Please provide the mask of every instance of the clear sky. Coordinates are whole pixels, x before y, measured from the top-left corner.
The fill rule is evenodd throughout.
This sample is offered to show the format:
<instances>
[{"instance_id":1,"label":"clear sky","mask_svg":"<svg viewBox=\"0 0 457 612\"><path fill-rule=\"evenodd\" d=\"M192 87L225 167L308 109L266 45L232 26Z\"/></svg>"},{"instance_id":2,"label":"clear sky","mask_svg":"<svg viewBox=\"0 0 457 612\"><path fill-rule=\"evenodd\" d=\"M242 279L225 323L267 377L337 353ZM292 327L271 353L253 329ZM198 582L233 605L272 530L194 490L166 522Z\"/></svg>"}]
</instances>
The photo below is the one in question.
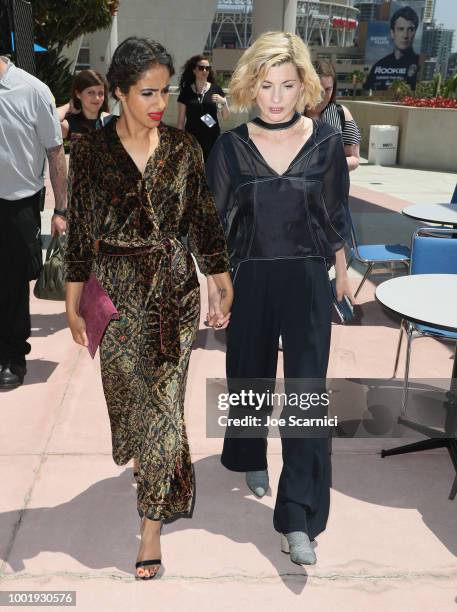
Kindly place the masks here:
<instances>
[{"instance_id":1,"label":"clear sky","mask_svg":"<svg viewBox=\"0 0 457 612\"><path fill-rule=\"evenodd\" d=\"M457 51L457 0L436 0L435 9L435 21L438 23L442 23L450 29L454 29L455 31L453 42L454 51Z\"/></svg>"}]
</instances>

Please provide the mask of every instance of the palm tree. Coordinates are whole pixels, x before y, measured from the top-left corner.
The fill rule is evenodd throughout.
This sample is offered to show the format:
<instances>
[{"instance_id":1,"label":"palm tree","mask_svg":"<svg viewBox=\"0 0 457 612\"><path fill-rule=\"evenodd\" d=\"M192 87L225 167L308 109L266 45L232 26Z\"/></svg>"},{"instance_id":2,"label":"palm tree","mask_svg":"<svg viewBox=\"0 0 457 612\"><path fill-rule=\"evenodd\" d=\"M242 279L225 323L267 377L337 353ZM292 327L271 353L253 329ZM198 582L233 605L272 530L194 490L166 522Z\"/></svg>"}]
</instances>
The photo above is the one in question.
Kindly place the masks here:
<instances>
[{"instance_id":1,"label":"palm tree","mask_svg":"<svg viewBox=\"0 0 457 612\"><path fill-rule=\"evenodd\" d=\"M389 91L395 101L400 101L403 97L408 96L412 94L411 87L403 80L397 79L392 82L389 88Z\"/></svg>"},{"instance_id":2,"label":"palm tree","mask_svg":"<svg viewBox=\"0 0 457 612\"><path fill-rule=\"evenodd\" d=\"M457 97L457 73L447 79L443 87L442 92L444 97L455 98Z\"/></svg>"},{"instance_id":3,"label":"palm tree","mask_svg":"<svg viewBox=\"0 0 457 612\"><path fill-rule=\"evenodd\" d=\"M352 84L353 98L355 98L358 84L363 84L365 80L365 73L361 70L355 70L350 73L349 73L347 78Z\"/></svg>"}]
</instances>

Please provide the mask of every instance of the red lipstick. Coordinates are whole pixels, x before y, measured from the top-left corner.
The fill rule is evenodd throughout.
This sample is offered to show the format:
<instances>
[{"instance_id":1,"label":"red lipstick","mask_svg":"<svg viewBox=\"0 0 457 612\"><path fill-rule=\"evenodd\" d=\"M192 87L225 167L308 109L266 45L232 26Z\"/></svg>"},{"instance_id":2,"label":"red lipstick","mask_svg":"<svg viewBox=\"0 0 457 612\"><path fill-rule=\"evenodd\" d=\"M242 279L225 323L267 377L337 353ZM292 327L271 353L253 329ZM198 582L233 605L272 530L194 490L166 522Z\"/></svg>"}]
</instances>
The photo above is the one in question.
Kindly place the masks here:
<instances>
[{"instance_id":1,"label":"red lipstick","mask_svg":"<svg viewBox=\"0 0 457 612\"><path fill-rule=\"evenodd\" d=\"M164 112L162 111L163 112L159 112L153 113L155 112L149 113L148 112L148 116L151 120L160 122L163 116Z\"/></svg>"}]
</instances>

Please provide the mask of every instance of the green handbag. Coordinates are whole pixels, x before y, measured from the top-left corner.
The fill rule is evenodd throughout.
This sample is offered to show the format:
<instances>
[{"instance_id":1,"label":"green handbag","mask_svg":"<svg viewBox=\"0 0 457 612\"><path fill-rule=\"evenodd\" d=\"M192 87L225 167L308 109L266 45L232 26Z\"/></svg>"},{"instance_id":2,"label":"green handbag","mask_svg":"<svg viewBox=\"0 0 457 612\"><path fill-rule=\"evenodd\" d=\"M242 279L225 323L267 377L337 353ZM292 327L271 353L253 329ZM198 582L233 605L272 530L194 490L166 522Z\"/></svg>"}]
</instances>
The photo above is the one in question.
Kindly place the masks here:
<instances>
[{"instance_id":1,"label":"green handbag","mask_svg":"<svg viewBox=\"0 0 457 612\"><path fill-rule=\"evenodd\" d=\"M65 300L64 257L65 239L56 232L52 237L46 253L46 260L34 287L34 296L40 299L55 300Z\"/></svg>"}]
</instances>

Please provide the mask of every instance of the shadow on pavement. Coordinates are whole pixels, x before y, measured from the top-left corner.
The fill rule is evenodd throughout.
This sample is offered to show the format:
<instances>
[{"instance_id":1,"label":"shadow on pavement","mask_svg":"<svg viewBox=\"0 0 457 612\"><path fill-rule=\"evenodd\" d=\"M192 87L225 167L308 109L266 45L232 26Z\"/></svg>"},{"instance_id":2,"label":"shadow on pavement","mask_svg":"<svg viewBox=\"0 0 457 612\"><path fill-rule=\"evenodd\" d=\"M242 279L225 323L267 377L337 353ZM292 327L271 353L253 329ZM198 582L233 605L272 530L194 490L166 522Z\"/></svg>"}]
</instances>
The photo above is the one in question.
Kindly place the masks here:
<instances>
[{"instance_id":1,"label":"shadow on pavement","mask_svg":"<svg viewBox=\"0 0 457 612\"><path fill-rule=\"evenodd\" d=\"M27 359L27 373L24 379L24 386L46 382L50 377L59 364L58 362L49 361L44 359Z\"/></svg>"},{"instance_id":2,"label":"shadow on pavement","mask_svg":"<svg viewBox=\"0 0 457 612\"><path fill-rule=\"evenodd\" d=\"M139 521L134 504L135 494L131 469L126 469L117 477L101 480L68 502L52 507L39 507L25 510L8 562L14 573L25 570L25 562L44 552L62 553L72 557L87 568L98 571L111 566L132 575L139 544ZM279 535L273 530L271 509L253 499L244 482L243 475L229 472L220 465L218 455L195 461L197 484L196 503L192 519L180 519L163 527L164 539L171 532L197 529L223 536L237 543L252 543L272 564L292 591L300 593L306 584L307 576L305 569L292 564L280 550ZM191 551L187 546L180 556L188 555L192 575L198 574L198 555L207 556L212 553L203 547L199 550L197 539ZM0 513L0 534L12 533L11 525L18 521L18 508L9 512ZM224 566L240 572L240 557L224 557ZM66 571L64 558L61 571ZM5 542L1 542L1 548L5 551ZM165 569L168 561L164 557L163 561ZM217 572L217 567L213 564L212 571ZM166 568L161 574L166 574Z\"/></svg>"},{"instance_id":3,"label":"shadow on pavement","mask_svg":"<svg viewBox=\"0 0 457 612\"><path fill-rule=\"evenodd\" d=\"M220 351L225 352L226 348L226 338L225 331L223 330L216 332L211 328L206 329L199 329L197 333L196 339L193 346L193 349L217 350Z\"/></svg>"},{"instance_id":4,"label":"shadow on pavement","mask_svg":"<svg viewBox=\"0 0 457 612\"><path fill-rule=\"evenodd\" d=\"M68 327L67 319L65 313L59 313L55 314L34 314L31 316L32 330L32 337L46 337Z\"/></svg>"},{"instance_id":5,"label":"shadow on pavement","mask_svg":"<svg viewBox=\"0 0 457 612\"><path fill-rule=\"evenodd\" d=\"M138 547L139 522L134 506L135 494L131 469L125 469L119 476L99 481L66 503L51 507L29 508L23 515L8 562L15 573L24 570L26 561L44 552L62 553L72 557L87 568L98 570L113 566L122 571L132 574ZM165 539L169 533L193 529L223 536L232 542L253 544L258 550L276 569L287 588L298 594L306 586L307 576L305 569L293 565L279 550L279 536L272 528L272 508L252 498L246 486L243 474L227 471L220 465L219 456L211 456L195 461L197 484L196 503L192 519L182 519L166 525L163 531ZM455 509L452 502L444 498L440 501L428 491L420 473L412 476L409 469L395 469L370 461L357 461L357 479L342 458L333 456L333 488L356 499L391 508L417 509L426 525L451 553L457 554L457 533L452 517ZM188 556L193 575L198 567L198 555L207 560L222 555L220 549L214 552L200 544L197 536L191 551L186 545L180 556ZM11 525L17 522L18 509L0 514L0 534L11 533ZM224 567L239 570L239 556L224 557ZM60 570L65 571L64 559ZM212 571L217 572L217 567L213 564ZM224 545L219 538L217 545Z\"/></svg>"},{"instance_id":6,"label":"shadow on pavement","mask_svg":"<svg viewBox=\"0 0 457 612\"><path fill-rule=\"evenodd\" d=\"M359 318L355 324L374 327L378 326L386 328L392 328L400 331L400 327L401 317L384 308L381 304L374 299L373 300L354 307L355 313L358 309L360 312Z\"/></svg>"}]
</instances>

